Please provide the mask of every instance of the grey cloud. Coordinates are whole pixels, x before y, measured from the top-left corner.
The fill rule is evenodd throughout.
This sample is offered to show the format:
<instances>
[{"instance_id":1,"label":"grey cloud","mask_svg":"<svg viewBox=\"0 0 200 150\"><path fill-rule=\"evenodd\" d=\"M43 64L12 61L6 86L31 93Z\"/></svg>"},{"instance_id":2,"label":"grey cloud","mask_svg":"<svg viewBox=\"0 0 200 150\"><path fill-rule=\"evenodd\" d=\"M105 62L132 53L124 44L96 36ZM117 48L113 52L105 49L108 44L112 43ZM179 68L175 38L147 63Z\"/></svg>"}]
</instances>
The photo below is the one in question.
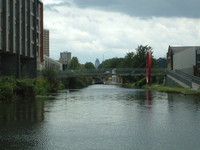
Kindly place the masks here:
<instances>
[{"instance_id":1,"label":"grey cloud","mask_svg":"<svg viewBox=\"0 0 200 150\"><path fill-rule=\"evenodd\" d=\"M196 18L200 17L200 12L199 14L200 6L200 1L198 0L74 0L74 2L78 7L85 8L92 8L105 10L110 11L115 11L125 13L132 16L143 17L179 17Z\"/></svg>"}]
</instances>

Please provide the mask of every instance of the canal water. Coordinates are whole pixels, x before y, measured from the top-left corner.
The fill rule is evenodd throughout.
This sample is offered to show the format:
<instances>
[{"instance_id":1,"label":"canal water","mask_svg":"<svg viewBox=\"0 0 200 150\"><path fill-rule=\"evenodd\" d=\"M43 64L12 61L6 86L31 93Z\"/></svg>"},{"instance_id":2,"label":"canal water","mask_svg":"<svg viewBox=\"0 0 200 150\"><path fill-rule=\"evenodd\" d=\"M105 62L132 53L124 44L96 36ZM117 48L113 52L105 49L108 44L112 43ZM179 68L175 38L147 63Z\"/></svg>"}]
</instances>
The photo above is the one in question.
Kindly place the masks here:
<instances>
[{"instance_id":1,"label":"canal water","mask_svg":"<svg viewBox=\"0 0 200 150\"><path fill-rule=\"evenodd\" d=\"M195 150L200 149L200 98L198 97L147 91L142 89L127 89L112 85L92 85L87 88L78 90L64 90L47 97L41 97L31 103L24 100L20 102L7 103L3 102L0 103L0 149L41 150L39 149L56 150L54 149L63 150L160 150Z\"/></svg>"}]
</instances>

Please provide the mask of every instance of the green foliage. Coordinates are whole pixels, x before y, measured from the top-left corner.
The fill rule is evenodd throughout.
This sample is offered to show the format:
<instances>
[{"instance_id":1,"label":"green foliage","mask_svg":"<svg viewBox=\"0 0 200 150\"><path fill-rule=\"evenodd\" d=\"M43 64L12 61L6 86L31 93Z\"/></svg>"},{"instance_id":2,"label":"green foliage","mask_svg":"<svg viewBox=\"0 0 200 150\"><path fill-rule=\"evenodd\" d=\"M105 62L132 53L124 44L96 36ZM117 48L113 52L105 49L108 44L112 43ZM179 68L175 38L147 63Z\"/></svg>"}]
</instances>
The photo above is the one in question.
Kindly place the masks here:
<instances>
[{"instance_id":1,"label":"green foliage","mask_svg":"<svg viewBox=\"0 0 200 150\"><path fill-rule=\"evenodd\" d=\"M144 87L147 89L152 90L153 90L161 92L171 92L185 94L198 94L199 96L200 92L199 90L188 89L179 87L168 86L160 85L149 85Z\"/></svg>"},{"instance_id":2,"label":"green foliage","mask_svg":"<svg viewBox=\"0 0 200 150\"><path fill-rule=\"evenodd\" d=\"M92 84L93 79L90 77L80 77L82 78L78 77L80 78L68 78L63 80L64 87L67 89L77 89L85 87Z\"/></svg>"},{"instance_id":3,"label":"green foliage","mask_svg":"<svg viewBox=\"0 0 200 150\"><path fill-rule=\"evenodd\" d=\"M1 101L5 101L10 100L15 97L15 95L14 91L16 87L16 82L15 78L11 77L1 77L0 80L0 99Z\"/></svg>"},{"instance_id":4,"label":"green foliage","mask_svg":"<svg viewBox=\"0 0 200 150\"><path fill-rule=\"evenodd\" d=\"M119 68L123 67L123 64L124 58L111 58L113 59L108 59L102 62L98 68Z\"/></svg>"},{"instance_id":5,"label":"green foliage","mask_svg":"<svg viewBox=\"0 0 200 150\"><path fill-rule=\"evenodd\" d=\"M51 90L51 88L50 84L47 80L47 79L40 77L41 78L37 78L35 82L35 90L37 95L44 95L48 94Z\"/></svg>"},{"instance_id":6,"label":"green foliage","mask_svg":"<svg viewBox=\"0 0 200 150\"><path fill-rule=\"evenodd\" d=\"M34 85L35 87L34 82L34 80L32 79L23 79L19 80L15 80L17 81L16 83L16 87L15 92L17 96L23 99L34 99L35 97L35 90Z\"/></svg>"},{"instance_id":7,"label":"green foliage","mask_svg":"<svg viewBox=\"0 0 200 150\"><path fill-rule=\"evenodd\" d=\"M21 79L21 80L13 78L14 77L1 77L0 80L0 100L3 101L8 101L16 99L26 99L35 98L34 80L32 79Z\"/></svg>"},{"instance_id":8,"label":"green foliage","mask_svg":"<svg viewBox=\"0 0 200 150\"><path fill-rule=\"evenodd\" d=\"M47 70L43 70L42 73L43 77L47 80L50 91L50 92L54 92L58 89L60 85L59 86L59 81L57 79L56 72L55 71L50 69L45 69Z\"/></svg>"},{"instance_id":9,"label":"green foliage","mask_svg":"<svg viewBox=\"0 0 200 150\"><path fill-rule=\"evenodd\" d=\"M86 62L84 66L86 70L87 69L95 69L95 67L93 63L91 62Z\"/></svg>"},{"instance_id":10,"label":"green foliage","mask_svg":"<svg viewBox=\"0 0 200 150\"><path fill-rule=\"evenodd\" d=\"M143 78L141 79L136 82L134 83L136 84L134 84L136 88L142 88L145 84L146 86L146 78Z\"/></svg>"},{"instance_id":11,"label":"green foliage","mask_svg":"<svg viewBox=\"0 0 200 150\"><path fill-rule=\"evenodd\" d=\"M73 70L80 69L81 66L77 57L72 57L72 58L68 67L69 70Z\"/></svg>"}]
</instances>

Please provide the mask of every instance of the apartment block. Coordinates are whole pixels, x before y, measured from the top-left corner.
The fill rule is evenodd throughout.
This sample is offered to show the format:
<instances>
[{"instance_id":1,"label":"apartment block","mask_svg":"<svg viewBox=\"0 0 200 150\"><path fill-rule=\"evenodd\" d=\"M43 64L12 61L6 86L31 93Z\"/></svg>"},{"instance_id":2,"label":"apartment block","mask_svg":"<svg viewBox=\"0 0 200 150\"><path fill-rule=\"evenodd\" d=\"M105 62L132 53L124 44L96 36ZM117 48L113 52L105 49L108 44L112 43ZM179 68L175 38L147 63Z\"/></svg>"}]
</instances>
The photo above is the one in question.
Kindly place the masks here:
<instances>
[{"instance_id":1,"label":"apartment block","mask_svg":"<svg viewBox=\"0 0 200 150\"><path fill-rule=\"evenodd\" d=\"M18 77L18 78L23 77L36 77L37 61L44 61L43 54L43 3L38 0L0 0L0 75L10 75Z\"/></svg>"},{"instance_id":2,"label":"apartment block","mask_svg":"<svg viewBox=\"0 0 200 150\"><path fill-rule=\"evenodd\" d=\"M60 53L60 57L59 62L62 63L63 67L63 70L66 70L68 65L69 65L69 64L71 60L71 52L65 51L67 52L62 52Z\"/></svg>"}]
</instances>

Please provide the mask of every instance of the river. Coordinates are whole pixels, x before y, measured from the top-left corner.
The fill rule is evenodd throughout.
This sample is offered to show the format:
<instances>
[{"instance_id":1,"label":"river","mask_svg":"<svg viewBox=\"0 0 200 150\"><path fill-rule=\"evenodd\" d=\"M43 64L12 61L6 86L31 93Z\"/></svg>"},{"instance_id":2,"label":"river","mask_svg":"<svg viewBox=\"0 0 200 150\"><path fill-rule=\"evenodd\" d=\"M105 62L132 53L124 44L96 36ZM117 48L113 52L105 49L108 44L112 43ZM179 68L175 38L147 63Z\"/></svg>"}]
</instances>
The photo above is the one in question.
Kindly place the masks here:
<instances>
[{"instance_id":1,"label":"river","mask_svg":"<svg viewBox=\"0 0 200 150\"><path fill-rule=\"evenodd\" d=\"M141 89L127 89L112 85L93 85L86 88L78 90L68 90L60 91L48 97L39 97L36 101L30 102L25 101L8 103L4 102L0 102L0 149L41 150L39 149L77 150L160 150L195 150L200 149L200 98L193 96L187 96L176 94L171 94L156 92L152 92Z\"/></svg>"}]
</instances>

